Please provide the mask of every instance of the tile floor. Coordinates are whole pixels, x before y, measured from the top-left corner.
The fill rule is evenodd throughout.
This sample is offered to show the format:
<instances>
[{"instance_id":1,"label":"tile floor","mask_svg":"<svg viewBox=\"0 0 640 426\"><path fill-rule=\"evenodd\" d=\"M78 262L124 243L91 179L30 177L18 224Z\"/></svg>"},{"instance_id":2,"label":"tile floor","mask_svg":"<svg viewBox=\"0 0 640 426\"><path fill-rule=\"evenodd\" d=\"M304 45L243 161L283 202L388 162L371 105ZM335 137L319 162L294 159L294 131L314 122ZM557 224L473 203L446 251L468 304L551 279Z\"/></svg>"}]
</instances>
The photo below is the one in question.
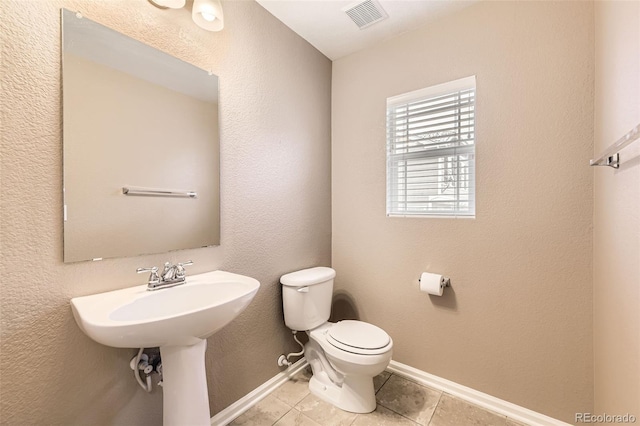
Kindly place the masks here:
<instances>
[{"instance_id":1,"label":"tile floor","mask_svg":"<svg viewBox=\"0 0 640 426\"><path fill-rule=\"evenodd\" d=\"M340 410L310 394L308 387L310 370L304 370L295 376L257 404L232 422L232 426L338 426L459 426L523 426L523 424L451 396L447 394L416 383L402 377L385 371L374 379L378 406L374 412L367 414L355 414Z\"/></svg>"}]
</instances>

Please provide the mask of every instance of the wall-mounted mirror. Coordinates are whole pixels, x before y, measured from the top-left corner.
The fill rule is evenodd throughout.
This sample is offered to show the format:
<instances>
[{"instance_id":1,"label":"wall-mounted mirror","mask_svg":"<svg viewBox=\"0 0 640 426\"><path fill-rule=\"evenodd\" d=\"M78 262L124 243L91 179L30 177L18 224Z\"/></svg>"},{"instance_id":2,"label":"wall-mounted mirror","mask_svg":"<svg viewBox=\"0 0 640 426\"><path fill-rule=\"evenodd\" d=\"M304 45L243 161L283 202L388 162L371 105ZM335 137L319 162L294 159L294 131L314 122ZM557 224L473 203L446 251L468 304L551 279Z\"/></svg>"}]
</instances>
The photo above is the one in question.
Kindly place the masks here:
<instances>
[{"instance_id":1,"label":"wall-mounted mirror","mask_svg":"<svg viewBox=\"0 0 640 426\"><path fill-rule=\"evenodd\" d=\"M68 262L164 252L219 244L219 165L218 80L216 76L72 12L62 9L63 142L65 223L64 228L64 261Z\"/></svg>"}]
</instances>

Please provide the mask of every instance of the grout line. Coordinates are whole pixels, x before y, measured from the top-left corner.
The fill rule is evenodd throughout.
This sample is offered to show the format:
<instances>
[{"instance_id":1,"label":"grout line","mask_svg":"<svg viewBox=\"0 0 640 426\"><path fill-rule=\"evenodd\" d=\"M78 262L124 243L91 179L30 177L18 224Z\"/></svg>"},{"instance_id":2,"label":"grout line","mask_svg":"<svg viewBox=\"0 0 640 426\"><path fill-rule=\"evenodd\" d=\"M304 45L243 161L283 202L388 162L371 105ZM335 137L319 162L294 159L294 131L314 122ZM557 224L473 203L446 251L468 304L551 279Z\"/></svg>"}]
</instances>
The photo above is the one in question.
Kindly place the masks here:
<instances>
[{"instance_id":1,"label":"grout line","mask_svg":"<svg viewBox=\"0 0 640 426\"><path fill-rule=\"evenodd\" d=\"M413 422L414 424L419 425L419 423L418 423L413 420L389 407L388 407L383 404L376 398L376 403L381 406L390 411L396 414ZM379 391L381 391L384 386L390 379L394 374L392 372L384 383L380 388Z\"/></svg>"},{"instance_id":2,"label":"grout line","mask_svg":"<svg viewBox=\"0 0 640 426\"><path fill-rule=\"evenodd\" d=\"M277 423L290 412L293 408L290 408L290 409L274 421L271 426L273 426ZM287 403L286 405L288 405Z\"/></svg>"},{"instance_id":3,"label":"grout line","mask_svg":"<svg viewBox=\"0 0 640 426\"><path fill-rule=\"evenodd\" d=\"M310 395L311 395L311 392L307 392L303 398L299 401L296 404L293 408L297 410L302 412L302 410L297 407Z\"/></svg>"},{"instance_id":4,"label":"grout line","mask_svg":"<svg viewBox=\"0 0 640 426\"><path fill-rule=\"evenodd\" d=\"M403 414L398 412L391 408L386 406L381 403L378 402L378 406L379 405L392 412L410 421L414 424L420 426L425 426L427 425L422 425L416 421L410 418Z\"/></svg>"},{"instance_id":5,"label":"grout line","mask_svg":"<svg viewBox=\"0 0 640 426\"><path fill-rule=\"evenodd\" d=\"M437 411L442 400L442 396L446 393L444 391L440 391L440 395L438 399L438 401L430 417L428 422L426 424L427 426L430 425L436 412Z\"/></svg>"},{"instance_id":6,"label":"grout line","mask_svg":"<svg viewBox=\"0 0 640 426\"><path fill-rule=\"evenodd\" d=\"M391 408L386 406L383 404L376 398L376 403L381 406L390 411L404 418L409 420L415 424L416 425L423 426L425 425L420 425L419 423L408 417L398 412ZM379 393L382 389L391 378L394 374L395 373L391 373L387 379L378 391ZM395 375L399 378L400 376Z\"/></svg>"},{"instance_id":7,"label":"grout line","mask_svg":"<svg viewBox=\"0 0 640 426\"><path fill-rule=\"evenodd\" d=\"M319 426L324 426L324 425L303 413L304 412L300 411L300 415L304 418L308 419L315 424Z\"/></svg>"},{"instance_id":8,"label":"grout line","mask_svg":"<svg viewBox=\"0 0 640 426\"><path fill-rule=\"evenodd\" d=\"M384 386L389 380L393 374L394 373L389 372L389 376L386 379L382 384L379 389L375 392L376 395L381 391ZM386 369L385 371L387 371Z\"/></svg>"},{"instance_id":9,"label":"grout line","mask_svg":"<svg viewBox=\"0 0 640 426\"><path fill-rule=\"evenodd\" d=\"M440 393L439 394L438 401L435 406L435 407L428 420L424 425L416 420L412 419L401 413L391 408L386 406L381 403L376 399L377 403L381 406L399 415L404 418L408 419L416 425L421 426L428 426L430 423L444 393L444 392L424 385L413 381L401 376L394 373L391 373L383 385L380 389L381 390L384 385L390 380L391 376L395 375L397 377L401 379L406 379L420 387Z\"/></svg>"}]
</instances>

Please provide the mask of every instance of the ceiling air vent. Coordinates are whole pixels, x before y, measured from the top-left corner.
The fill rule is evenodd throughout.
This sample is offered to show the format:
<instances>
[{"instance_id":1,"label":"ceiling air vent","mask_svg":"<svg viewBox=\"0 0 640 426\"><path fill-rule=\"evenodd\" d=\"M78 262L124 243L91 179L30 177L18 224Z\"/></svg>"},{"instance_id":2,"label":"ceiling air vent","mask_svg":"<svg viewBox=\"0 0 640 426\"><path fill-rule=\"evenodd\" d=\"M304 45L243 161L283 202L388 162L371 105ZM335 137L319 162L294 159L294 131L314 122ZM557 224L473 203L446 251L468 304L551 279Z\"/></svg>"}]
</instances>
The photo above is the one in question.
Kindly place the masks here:
<instances>
[{"instance_id":1,"label":"ceiling air vent","mask_svg":"<svg viewBox=\"0 0 640 426\"><path fill-rule=\"evenodd\" d=\"M349 6L343 10L361 30L387 18L387 14L378 2L374 0L366 0Z\"/></svg>"}]
</instances>

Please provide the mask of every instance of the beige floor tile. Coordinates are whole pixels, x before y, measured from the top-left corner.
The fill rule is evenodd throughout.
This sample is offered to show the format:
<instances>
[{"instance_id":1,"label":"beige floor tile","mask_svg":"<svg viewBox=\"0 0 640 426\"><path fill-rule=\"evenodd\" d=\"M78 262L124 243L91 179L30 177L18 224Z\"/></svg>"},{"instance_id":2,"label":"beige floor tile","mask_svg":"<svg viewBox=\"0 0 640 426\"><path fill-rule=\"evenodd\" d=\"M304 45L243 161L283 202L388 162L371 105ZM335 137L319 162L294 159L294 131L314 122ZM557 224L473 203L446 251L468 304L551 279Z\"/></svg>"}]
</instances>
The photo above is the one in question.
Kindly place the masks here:
<instances>
[{"instance_id":1,"label":"beige floor tile","mask_svg":"<svg viewBox=\"0 0 640 426\"><path fill-rule=\"evenodd\" d=\"M308 417L303 414L299 411L295 409L291 409L288 413L277 422L274 426L322 426Z\"/></svg>"},{"instance_id":2,"label":"beige floor tile","mask_svg":"<svg viewBox=\"0 0 640 426\"><path fill-rule=\"evenodd\" d=\"M269 395L248 410L233 421L229 425L238 426L242 425L247 426L271 426L286 413L291 409L291 407L274 397Z\"/></svg>"},{"instance_id":3,"label":"beige floor tile","mask_svg":"<svg viewBox=\"0 0 640 426\"><path fill-rule=\"evenodd\" d=\"M366 414L358 414L355 420L352 424L352 426L416 426L416 423L380 405L379 404L374 412Z\"/></svg>"},{"instance_id":4,"label":"beige floor tile","mask_svg":"<svg viewBox=\"0 0 640 426\"><path fill-rule=\"evenodd\" d=\"M289 405L293 407L309 394L309 380L311 376L311 372L305 369L295 375L288 381L274 391L272 395Z\"/></svg>"},{"instance_id":5,"label":"beige floor tile","mask_svg":"<svg viewBox=\"0 0 640 426\"><path fill-rule=\"evenodd\" d=\"M390 377L377 394L377 400L379 404L396 412L422 425L428 425L435 410L442 392L418 384L403 378L396 375Z\"/></svg>"},{"instance_id":6,"label":"beige floor tile","mask_svg":"<svg viewBox=\"0 0 640 426\"><path fill-rule=\"evenodd\" d=\"M391 375L391 373L387 371L383 371L382 373L378 375L373 378L375 392L378 392L380 389L389 378Z\"/></svg>"},{"instance_id":7,"label":"beige floor tile","mask_svg":"<svg viewBox=\"0 0 640 426\"><path fill-rule=\"evenodd\" d=\"M463 425L470 426L475 425L480 426L504 426L508 423L506 417L486 410L462 400L453 397L447 394L443 394L431 421L430 426L458 426Z\"/></svg>"},{"instance_id":8,"label":"beige floor tile","mask_svg":"<svg viewBox=\"0 0 640 426\"><path fill-rule=\"evenodd\" d=\"M351 425L356 416L356 414L344 411L320 399L312 394L310 394L294 407L305 415L323 426L346 426Z\"/></svg>"},{"instance_id":9,"label":"beige floor tile","mask_svg":"<svg viewBox=\"0 0 640 426\"><path fill-rule=\"evenodd\" d=\"M308 384L311 374L308 369L297 374L271 394L233 421L230 425L263 426L425 426L526 426L526 424L489 411L477 406L385 371L373 379L377 394L378 406L374 412L367 414L355 414L341 410L309 393Z\"/></svg>"}]
</instances>

